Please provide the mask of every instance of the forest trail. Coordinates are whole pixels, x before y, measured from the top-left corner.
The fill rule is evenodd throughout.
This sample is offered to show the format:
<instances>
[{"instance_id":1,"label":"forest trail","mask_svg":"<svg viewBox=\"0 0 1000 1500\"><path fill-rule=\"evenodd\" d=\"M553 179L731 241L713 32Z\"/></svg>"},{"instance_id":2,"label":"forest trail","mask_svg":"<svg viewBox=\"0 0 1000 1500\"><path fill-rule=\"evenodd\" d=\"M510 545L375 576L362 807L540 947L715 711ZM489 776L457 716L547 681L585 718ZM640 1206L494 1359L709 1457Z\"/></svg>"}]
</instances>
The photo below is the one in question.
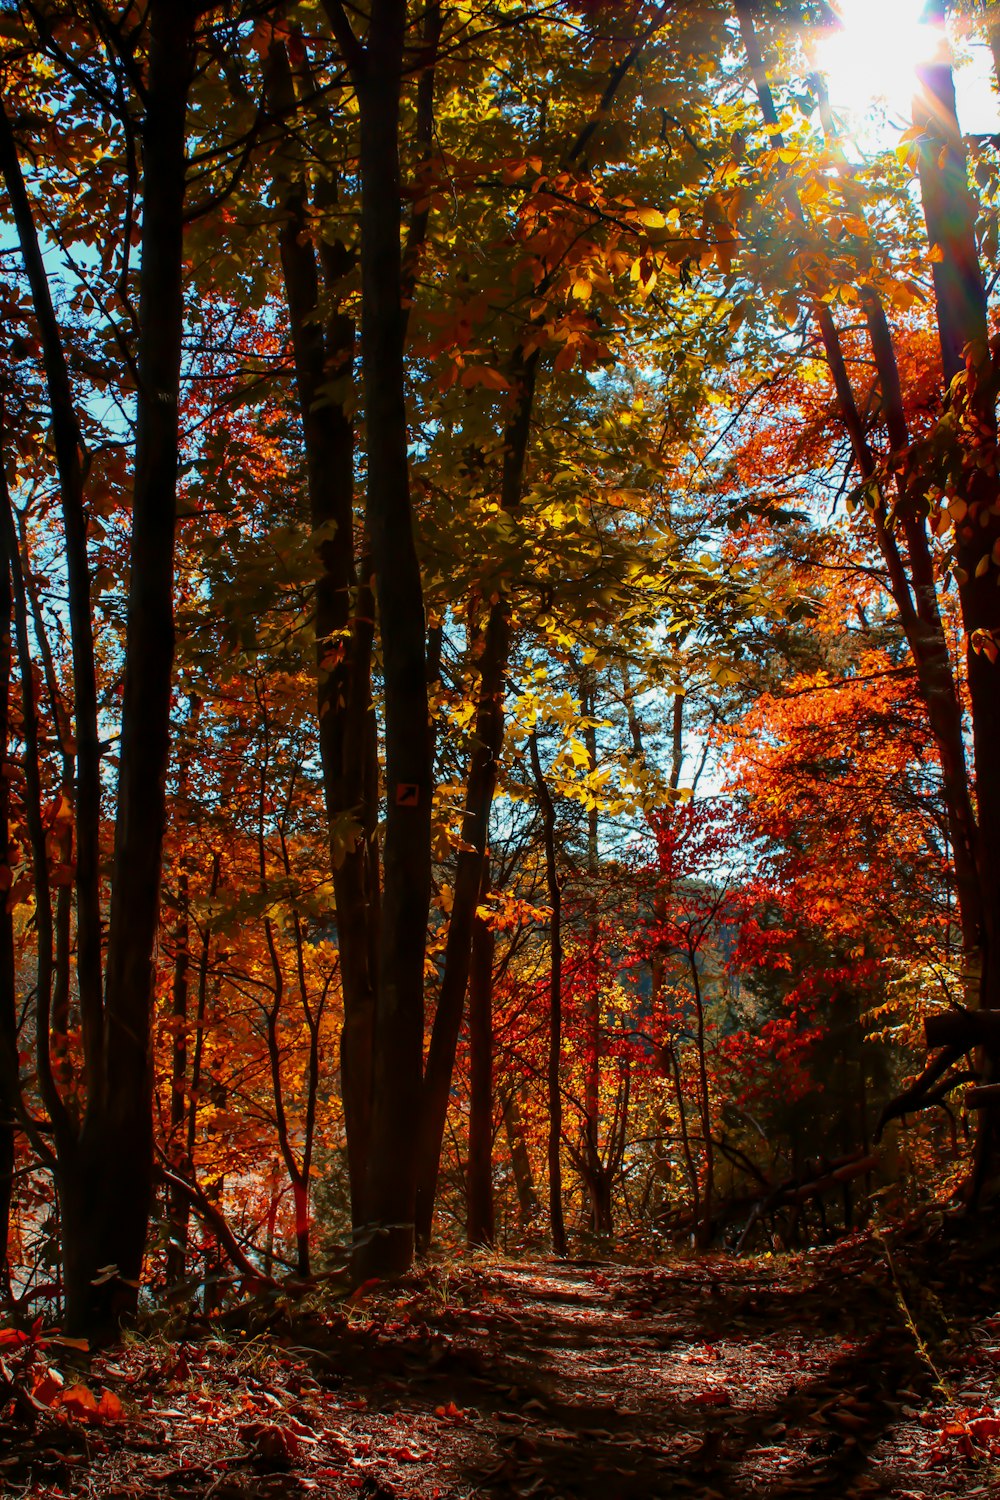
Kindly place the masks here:
<instances>
[{"instance_id":1,"label":"forest trail","mask_svg":"<svg viewBox=\"0 0 1000 1500\"><path fill-rule=\"evenodd\" d=\"M472 1500L476 1497L602 1500L743 1500L756 1496L989 1498L1000 1494L1000 1321L995 1242L952 1246L948 1269L926 1241L887 1250L877 1239L862 1236L797 1257L697 1257L655 1267L548 1261L437 1268L282 1331L283 1310L257 1308L270 1331L203 1329L178 1342L148 1336L74 1368L57 1346L43 1356L67 1389L111 1392L122 1403L119 1420L101 1420L72 1401L25 1416L26 1403L5 1410L1 1464L10 1495L93 1496L105 1500L275 1500L295 1495L391 1500ZM37 1385L43 1351L34 1355L36 1405L52 1400L51 1388Z\"/></svg>"}]
</instances>

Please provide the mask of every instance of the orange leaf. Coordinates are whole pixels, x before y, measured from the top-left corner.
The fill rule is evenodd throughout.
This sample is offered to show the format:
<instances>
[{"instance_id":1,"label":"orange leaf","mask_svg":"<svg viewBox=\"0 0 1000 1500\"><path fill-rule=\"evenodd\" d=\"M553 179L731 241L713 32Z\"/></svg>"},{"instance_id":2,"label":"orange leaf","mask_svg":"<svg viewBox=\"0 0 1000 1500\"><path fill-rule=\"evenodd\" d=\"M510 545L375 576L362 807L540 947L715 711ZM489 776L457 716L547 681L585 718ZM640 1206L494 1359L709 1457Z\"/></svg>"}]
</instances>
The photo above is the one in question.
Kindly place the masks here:
<instances>
[{"instance_id":1,"label":"orange leaf","mask_svg":"<svg viewBox=\"0 0 1000 1500\"><path fill-rule=\"evenodd\" d=\"M510 391L510 384L499 371L489 366L473 364L466 367L462 372L461 383L464 388L469 388L478 384L492 390L503 391Z\"/></svg>"},{"instance_id":2,"label":"orange leaf","mask_svg":"<svg viewBox=\"0 0 1000 1500\"><path fill-rule=\"evenodd\" d=\"M58 1401L58 1405L81 1417L92 1417L97 1415L99 1407L97 1399L87 1387L81 1384L77 1384L64 1391Z\"/></svg>"},{"instance_id":3,"label":"orange leaf","mask_svg":"<svg viewBox=\"0 0 1000 1500\"><path fill-rule=\"evenodd\" d=\"M97 1415L101 1420L110 1421L121 1420L124 1416L124 1409L120 1400L114 1392L105 1389L102 1393L97 1410Z\"/></svg>"}]
</instances>

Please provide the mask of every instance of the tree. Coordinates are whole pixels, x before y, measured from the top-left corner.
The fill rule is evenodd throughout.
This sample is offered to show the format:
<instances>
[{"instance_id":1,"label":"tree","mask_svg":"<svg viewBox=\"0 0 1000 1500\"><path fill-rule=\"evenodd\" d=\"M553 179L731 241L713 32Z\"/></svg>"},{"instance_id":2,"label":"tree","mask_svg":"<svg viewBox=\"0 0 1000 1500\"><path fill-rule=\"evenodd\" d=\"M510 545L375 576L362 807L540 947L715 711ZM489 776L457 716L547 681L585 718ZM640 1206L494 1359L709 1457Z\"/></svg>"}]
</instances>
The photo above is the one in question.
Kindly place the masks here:
<instances>
[{"instance_id":1,"label":"tree","mask_svg":"<svg viewBox=\"0 0 1000 1500\"><path fill-rule=\"evenodd\" d=\"M178 461L178 408L182 319L182 237L185 189L186 101L194 66L196 5L153 3L138 34L113 29L105 39L119 79L127 79L137 47L149 57L141 132L143 221L139 272L135 471L115 847L103 994L98 860L99 752L93 635L80 428L60 332L11 123L5 114L0 124L3 175L32 295L44 359L62 495L73 641L77 760L76 863L78 962L88 1102L79 1125L58 1090L49 1059L48 960L40 950L38 1067L42 1095L53 1126L62 1217L68 1327L91 1335L105 1332L136 1307L152 1187L152 1149L150 1027L164 817L173 640L173 549ZM46 924L48 874L38 838L34 850L39 919ZM7 520L8 564L15 570L13 514ZM22 645L22 681L27 689L26 638ZM101 45L88 36L90 54Z\"/></svg>"}]
</instances>

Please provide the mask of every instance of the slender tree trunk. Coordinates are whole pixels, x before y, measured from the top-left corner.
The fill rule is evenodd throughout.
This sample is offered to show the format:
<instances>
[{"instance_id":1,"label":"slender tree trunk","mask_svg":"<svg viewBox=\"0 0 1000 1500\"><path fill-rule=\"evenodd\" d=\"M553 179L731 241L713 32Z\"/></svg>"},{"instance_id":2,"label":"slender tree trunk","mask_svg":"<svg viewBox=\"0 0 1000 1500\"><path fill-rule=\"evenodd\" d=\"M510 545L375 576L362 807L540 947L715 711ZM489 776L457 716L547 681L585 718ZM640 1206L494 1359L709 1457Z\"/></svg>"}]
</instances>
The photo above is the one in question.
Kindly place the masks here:
<instances>
[{"instance_id":1,"label":"slender tree trunk","mask_svg":"<svg viewBox=\"0 0 1000 1500\"><path fill-rule=\"evenodd\" d=\"M193 1181L196 1176L196 1158L198 1111L207 1017L211 940L211 920L208 919L203 933L198 973L198 983L186 1129L186 1167ZM210 901L216 897L221 876L221 858L217 852L212 858L209 892Z\"/></svg>"},{"instance_id":2,"label":"slender tree trunk","mask_svg":"<svg viewBox=\"0 0 1000 1500\"><path fill-rule=\"evenodd\" d=\"M529 1228L539 1216L540 1205L534 1180L517 1090L514 1086L501 1093L501 1103L504 1123L518 1203L519 1221L522 1230Z\"/></svg>"},{"instance_id":3,"label":"slender tree trunk","mask_svg":"<svg viewBox=\"0 0 1000 1500\"><path fill-rule=\"evenodd\" d=\"M596 1237L607 1232L608 1215L601 1160L600 1086L601 1082L601 1022L599 956L598 885L599 863L599 812L595 807L588 810L587 825L587 867L591 912L588 928L587 968L586 972L584 1062L585 1153L590 1165L586 1183L590 1198L591 1230ZM581 675L581 708L585 722L583 733L591 773L597 769L597 740L595 723L594 676L593 667L583 667Z\"/></svg>"},{"instance_id":4,"label":"slender tree trunk","mask_svg":"<svg viewBox=\"0 0 1000 1500\"><path fill-rule=\"evenodd\" d=\"M467 1178L467 1241L470 1246L489 1246L494 1243L495 1229L493 1186L493 968L495 937L489 922L477 914L474 921L469 982L470 1109ZM485 899L489 886L488 860L484 871L481 899Z\"/></svg>"},{"instance_id":5,"label":"slender tree trunk","mask_svg":"<svg viewBox=\"0 0 1000 1500\"><path fill-rule=\"evenodd\" d=\"M80 1138L59 1162L66 1263L67 1324L71 1331L102 1338L135 1313L152 1195L152 1075L150 1041L168 752L173 650L173 565L178 459L186 100L193 69L195 7L187 0L150 0L148 74L143 132L143 216L139 319L139 390L120 762L105 994L101 1085L89 1095Z\"/></svg>"},{"instance_id":6,"label":"slender tree trunk","mask_svg":"<svg viewBox=\"0 0 1000 1500\"><path fill-rule=\"evenodd\" d=\"M553 801L540 762L536 735L529 735L529 748L542 820L547 889L550 911L550 988L549 1045L547 1075L547 1093L549 1120L547 1154L549 1181L549 1212L553 1251L560 1257L566 1256L567 1246L563 1214L561 1152L562 1132L561 1055L562 1021L562 972L561 889L558 873L555 836L555 811Z\"/></svg>"},{"instance_id":7,"label":"slender tree trunk","mask_svg":"<svg viewBox=\"0 0 1000 1500\"><path fill-rule=\"evenodd\" d=\"M52 1005L52 1048L56 1080L63 1097L69 1099L72 1114L72 1067L68 1046L68 1033L70 1028L72 917L73 896L71 875L74 870L74 821L75 785L72 726L64 714L55 664L45 625L32 563L25 519L19 516L18 527L24 586L55 734L60 747L61 770L59 792L59 811L51 826L50 835L58 844L54 929L55 942Z\"/></svg>"},{"instance_id":8,"label":"slender tree trunk","mask_svg":"<svg viewBox=\"0 0 1000 1500\"><path fill-rule=\"evenodd\" d=\"M171 992L171 1012L172 1032L169 1113L169 1158L175 1165L183 1165L184 1137L187 1117L189 1000L191 963L190 852L185 840L179 852L177 880L177 918L174 928L174 968ZM186 1195L167 1184L167 1215L169 1234L166 1262L167 1283L171 1286L182 1280L185 1273L189 1205ZM190 810L188 798L191 744L200 716L200 699L192 693L188 703L187 738L179 757L177 799L183 839Z\"/></svg>"},{"instance_id":9,"label":"slender tree trunk","mask_svg":"<svg viewBox=\"0 0 1000 1500\"><path fill-rule=\"evenodd\" d=\"M714 1193L714 1149L711 1128L711 1105L706 1046L706 1022L704 996L697 964L698 956L696 951L689 951L688 956L697 1016L696 1038L699 1084L699 1111L702 1127L705 1167L700 1218L696 1226L696 1237L699 1248L706 1248L711 1239L711 1224Z\"/></svg>"},{"instance_id":10,"label":"slender tree trunk","mask_svg":"<svg viewBox=\"0 0 1000 1500\"><path fill-rule=\"evenodd\" d=\"M911 495L904 476L898 479L912 592L900 579L892 588L913 658L921 693L940 758L953 853L959 913L966 967L971 979L978 985L981 960L982 902L976 863L977 826L971 798L965 748L962 705L939 609L934 565L919 493ZM883 304L873 288L864 288L861 297L880 384L890 448L900 454L909 447L910 435L905 413L898 365ZM884 525L879 527L879 540L886 557L895 544Z\"/></svg>"},{"instance_id":11,"label":"slender tree trunk","mask_svg":"<svg viewBox=\"0 0 1000 1500\"><path fill-rule=\"evenodd\" d=\"M9 565L0 549L0 758L0 867L4 876L0 893L0 1303L5 1303L10 1297L9 1239L14 1177L16 1122L19 1100L19 1077L13 917L6 897L13 880L10 843L10 701L14 656L12 641L12 596ZM2 404L0 400L0 468L4 463ZM9 498L5 493L0 503L9 510ZM5 470L0 482L6 492Z\"/></svg>"},{"instance_id":12,"label":"slender tree trunk","mask_svg":"<svg viewBox=\"0 0 1000 1500\"><path fill-rule=\"evenodd\" d=\"M186 850L182 853L177 885L178 916L174 928L174 967L171 1000L172 1043L171 1052L169 1116L170 1126L170 1158L174 1159L181 1140L186 1117L187 1065L187 1037L189 998L190 943L189 876ZM171 1286L184 1278L186 1257L187 1201L177 1190L167 1187L167 1217L170 1237L167 1249L166 1266L167 1283Z\"/></svg>"},{"instance_id":13,"label":"slender tree trunk","mask_svg":"<svg viewBox=\"0 0 1000 1500\"><path fill-rule=\"evenodd\" d=\"M479 901L487 855L490 817L504 741L504 696L511 641L510 601L503 595L491 607L481 645L479 694L474 739L468 774L462 832L464 848L458 855L453 905L449 921L444 966L424 1076L417 1197L417 1238L422 1249L430 1243L438 1173L454 1064L467 987L476 907ZM516 392L514 410L506 430L500 497L501 509L513 515L521 504L538 368L537 352L525 360L516 355L511 373Z\"/></svg>"},{"instance_id":14,"label":"slender tree trunk","mask_svg":"<svg viewBox=\"0 0 1000 1500\"><path fill-rule=\"evenodd\" d=\"M702 1220L700 1183L698 1170L691 1144L686 1107L683 1090L683 1082L677 1050L672 1041L668 1041L664 1048L669 1062L674 1082L677 1101L682 1148L692 1193L692 1218L696 1236Z\"/></svg>"},{"instance_id":15,"label":"slender tree trunk","mask_svg":"<svg viewBox=\"0 0 1000 1500\"><path fill-rule=\"evenodd\" d=\"M84 1047L85 1082L89 1092L99 1085L102 1075L102 982L99 841L101 788L96 675L84 491L84 447L60 332L11 125L0 105L0 167L11 204L41 340L59 482L65 544L73 676L76 753L76 819L77 974Z\"/></svg>"},{"instance_id":16,"label":"slender tree trunk","mask_svg":"<svg viewBox=\"0 0 1000 1500\"><path fill-rule=\"evenodd\" d=\"M322 242L318 253L310 232L309 202L302 171L276 173L276 188L283 210L279 243L303 433L310 518L321 568L316 587L317 720L336 908L344 1013L341 1047L341 1076L353 1221L357 1229L367 1221L363 1199L369 1139L378 934L377 779L369 773L375 751L371 683L374 602L370 593L370 564L363 562L359 581L354 552L355 428L349 412L354 396L355 324L341 308L341 285L356 258L342 241ZM274 114L291 121L295 105L295 81L284 44L273 40L268 56L267 93Z\"/></svg>"}]
</instances>

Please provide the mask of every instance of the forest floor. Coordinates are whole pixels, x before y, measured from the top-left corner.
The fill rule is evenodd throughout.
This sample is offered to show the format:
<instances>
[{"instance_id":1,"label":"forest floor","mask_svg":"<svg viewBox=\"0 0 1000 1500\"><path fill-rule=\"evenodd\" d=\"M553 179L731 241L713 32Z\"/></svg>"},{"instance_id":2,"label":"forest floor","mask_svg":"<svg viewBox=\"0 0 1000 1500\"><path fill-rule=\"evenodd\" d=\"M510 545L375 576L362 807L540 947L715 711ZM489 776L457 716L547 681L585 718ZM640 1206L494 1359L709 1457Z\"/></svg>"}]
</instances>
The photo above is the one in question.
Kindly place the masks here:
<instances>
[{"instance_id":1,"label":"forest floor","mask_svg":"<svg viewBox=\"0 0 1000 1500\"><path fill-rule=\"evenodd\" d=\"M859 1236L799 1255L736 1259L718 1254L641 1267L578 1261L487 1262L435 1268L314 1314L257 1304L240 1332L230 1318L181 1338L135 1334L115 1350L89 1357L60 1345L7 1342L0 1352L0 1493L15 1496L90 1496L110 1500L279 1500L287 1496L359 1497L363 1500L462 1500L473 1497L603 1500L740 1500L744 1497L1000 1497L1000 1219L969 1228L968 1220Z\"/></svg>"}]
</instances>

